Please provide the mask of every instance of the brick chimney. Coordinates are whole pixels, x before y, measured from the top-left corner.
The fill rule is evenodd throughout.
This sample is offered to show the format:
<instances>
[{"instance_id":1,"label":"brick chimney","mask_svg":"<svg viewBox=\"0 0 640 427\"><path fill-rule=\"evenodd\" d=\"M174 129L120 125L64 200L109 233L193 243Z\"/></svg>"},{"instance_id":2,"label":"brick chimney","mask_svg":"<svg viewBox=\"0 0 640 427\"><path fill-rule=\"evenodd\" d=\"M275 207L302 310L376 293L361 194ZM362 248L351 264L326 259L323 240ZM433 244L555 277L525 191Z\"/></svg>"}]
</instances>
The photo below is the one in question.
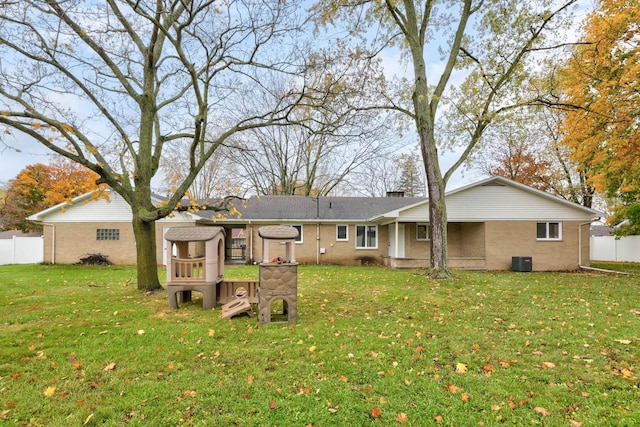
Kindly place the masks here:
<instances>
[{"instance_id":1,"label":"brick chimney","mask_svg":"<svg viewBox=\"0 0 640 427\"><path fill-rule=\"evenodd\" d=\"M386 196L389 197L404 197L405 193L404 191L387 191Z\"/></svg>"}]
</instances>

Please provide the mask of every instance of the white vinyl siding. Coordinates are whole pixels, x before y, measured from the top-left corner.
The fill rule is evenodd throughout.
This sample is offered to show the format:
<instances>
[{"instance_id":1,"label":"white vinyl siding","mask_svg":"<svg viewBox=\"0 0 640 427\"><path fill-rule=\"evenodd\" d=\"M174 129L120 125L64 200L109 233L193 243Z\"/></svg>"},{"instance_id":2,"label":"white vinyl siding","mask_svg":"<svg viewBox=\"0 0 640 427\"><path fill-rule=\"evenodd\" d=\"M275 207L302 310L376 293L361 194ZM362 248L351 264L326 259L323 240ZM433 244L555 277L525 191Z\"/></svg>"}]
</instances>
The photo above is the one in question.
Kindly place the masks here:
<instances>
[{"instance_id":1,"label":"white vinyl siding","mask_svg":"<svg viewBox=\"0 0 640 427\"><path fill-rule=\"evenodd\" d=\"M535 221L587 221L593 217L593 213L585 212L582 207L552 196L540 194L507 185L483 185L455 193L446 196L447 216L449 222L460 222L512 220ZM429 221L428 201L423 204L401 211L400 218L405 222L411 222L424 223Z\"/></svg>"}]
</instances>

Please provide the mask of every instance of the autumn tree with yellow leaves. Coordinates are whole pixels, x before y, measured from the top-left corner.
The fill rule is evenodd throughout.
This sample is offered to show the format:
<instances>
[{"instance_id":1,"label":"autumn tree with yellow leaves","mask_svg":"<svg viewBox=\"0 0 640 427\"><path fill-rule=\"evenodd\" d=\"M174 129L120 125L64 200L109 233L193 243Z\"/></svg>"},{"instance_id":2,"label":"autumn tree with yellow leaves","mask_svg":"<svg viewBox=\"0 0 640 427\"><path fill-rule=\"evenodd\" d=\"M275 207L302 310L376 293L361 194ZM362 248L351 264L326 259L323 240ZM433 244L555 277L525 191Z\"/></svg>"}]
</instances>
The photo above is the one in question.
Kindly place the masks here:
<instances>
[{"instance_id":1,"label":"autumn tree with yellow leaves","mask_svg":"<svg viewBox=\"0 0 640 427\"><path fill-rule=\"evenodd\" d=\"M570 149L572 158L589 171L589 182L601 193L608 197L614 214L609 220L614 225L628 219L617 231L623 234L640 234L640 4L636 1L622 1L602 0L595 11L589 15L585 23L582 43L574 48L572 56L564 68L562 84L565 97L563 104L569 108L562 130L564 134L563 144Z\"/></svg>"}]
</instances>

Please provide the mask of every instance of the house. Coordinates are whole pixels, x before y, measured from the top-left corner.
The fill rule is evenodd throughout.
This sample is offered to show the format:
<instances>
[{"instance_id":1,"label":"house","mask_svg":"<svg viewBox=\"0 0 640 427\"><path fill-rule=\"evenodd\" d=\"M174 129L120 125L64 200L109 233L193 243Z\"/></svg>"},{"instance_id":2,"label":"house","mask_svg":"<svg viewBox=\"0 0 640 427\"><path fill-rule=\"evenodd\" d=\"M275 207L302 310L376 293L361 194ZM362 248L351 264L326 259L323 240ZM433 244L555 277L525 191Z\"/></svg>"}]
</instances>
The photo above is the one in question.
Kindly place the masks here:
<instances>
[{"instance_id":1,"label":"house","mask_svg":"<svg viewBox=\"0 0 640 427\"><path fill-rule=\"evenodd\" d=\"M115 264L136 264L136 249L132 223L132 212L125 200L115 192L109 191L108 199L102 198L92 201L92 193L87 193L74 198L70 203L64 202L30 216L28 219L42 225L44 240L44 262L66 264L75 263L88 254L101 254L106 256ZM187 212L177 212L170 218L164 218L156 222L157 256L158 264L164 264L164 244L163 234L169 227L193 225L198 218ZM162 199L158 197L153 203L161 203Z\"/></svg>"},{"instance_id":2,"label":"house","mask_svg":"<svg viewBox=\"0 0 640 427\"><path fill-rule=\"evenodd\" d=\"M157 234L159 243L167 227L183 225L221 226L227 229L225 246L228 260L234 257L243 262L259 262L262 258L258 228L265 225L292 225L300 231L296 244L296 261L305 264L377 264L397 268L423 268L429 264L429 225L428 200L424 198L386 197L377 198L349 197L258 196L236 202L235 207L239 213L220 218L209 211L190 213L177 213L175 217L158 221ZM591 223L604 214L502 177L491 177L447 193L449 266L456 269L507 270L512 268L512 257L531 257L533 270L572 270L589 263L589 231ZM72 262L89 251L108 255L112 261L120 263L135 263L135 251L130 223L131 214L126 204L116 196L110 201L85 203L74 200L63 214L59 205L29 217L43 224L45 232L45 261ZM158 244L158 262L163 264L162 251L163 243ZM243 248L238 256L237 247Z\"/></svg>"}]
</instances>

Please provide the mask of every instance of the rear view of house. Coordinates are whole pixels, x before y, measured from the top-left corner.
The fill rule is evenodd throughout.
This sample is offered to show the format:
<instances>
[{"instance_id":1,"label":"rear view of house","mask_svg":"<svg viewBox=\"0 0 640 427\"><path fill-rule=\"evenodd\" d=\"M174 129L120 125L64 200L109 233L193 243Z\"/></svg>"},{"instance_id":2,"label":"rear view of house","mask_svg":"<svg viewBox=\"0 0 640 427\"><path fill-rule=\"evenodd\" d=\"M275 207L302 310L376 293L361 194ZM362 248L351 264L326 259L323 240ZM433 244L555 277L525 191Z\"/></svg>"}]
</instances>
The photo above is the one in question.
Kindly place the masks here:
<instances>
[{"instance_id":1,"label":"rear view of house","mask_svg":"<svg viewBox=\"0 0 640 427\"><path fill-rule=\"evenodd\" d=\"M300 231L296 240L296 258L300 264L373 264L399 268L423 268L428 266L430 250L428 200L424 198L384 197L338 197L260 196L235 203L240 215L228 215L223 221L209 211L183 213L156 222L156 233L158 240L158 264L165 264L163 231L170 226L188 225L225 227L225 261L252 263L262 259L258 228L267 225L291 225ZM512 269L513 256L531 259L533 271L573 270L589 264L589 225L604 214L501 177L492 177L447 193L449 266L454 269L505 270ZM131 213L129 207L115 195L109 201L83 203L82 196L64 209L59 205L29 217L43 224L45 233L45 261L70 263L89 252L106 254L115 263L135 263L135 244L131 227Z\"/></svg>"}]
</instances>

